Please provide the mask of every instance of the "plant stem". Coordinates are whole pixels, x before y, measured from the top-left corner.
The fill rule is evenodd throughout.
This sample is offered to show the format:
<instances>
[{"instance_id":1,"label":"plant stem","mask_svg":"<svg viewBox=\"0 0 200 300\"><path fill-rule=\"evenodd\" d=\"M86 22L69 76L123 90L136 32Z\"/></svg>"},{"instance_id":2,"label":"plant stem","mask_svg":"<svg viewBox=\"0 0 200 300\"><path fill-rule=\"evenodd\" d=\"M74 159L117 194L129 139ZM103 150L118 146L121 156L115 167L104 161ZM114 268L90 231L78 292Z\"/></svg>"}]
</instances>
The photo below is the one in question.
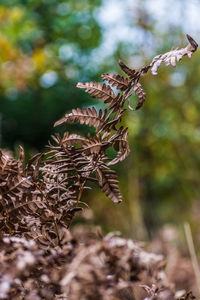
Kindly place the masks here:
<instances>
[{"instance_id":1,"label":"plant stem","mask_svg":"<svg viewBox=\"0 0 200 300\"><path fill-rule=\"evenodd\" d=\"M192 263L194 271L197 284L198 289L200 295L200 270L196 254L194 246L194 244L192 236L191 229L189 223L185 222L187 223L184 223L184 228L187 242L189 251L190 253Z\"/></svg>"},{"instance_id":2,"label":"plant stem","mask_svg":"<svg viewBox=\"0 0 200 300\"><path fill-rule=\"evenodd\" d=\"M84 180L80 187L79 193L77 198L77 202L76 203L75 208L77 208L79 203L82 196L84 186L86 182L86 180ZM73 219L71 219L67 227L68 230L71 225L72 221L72 220Z\"/></svg>"}]
</instances>

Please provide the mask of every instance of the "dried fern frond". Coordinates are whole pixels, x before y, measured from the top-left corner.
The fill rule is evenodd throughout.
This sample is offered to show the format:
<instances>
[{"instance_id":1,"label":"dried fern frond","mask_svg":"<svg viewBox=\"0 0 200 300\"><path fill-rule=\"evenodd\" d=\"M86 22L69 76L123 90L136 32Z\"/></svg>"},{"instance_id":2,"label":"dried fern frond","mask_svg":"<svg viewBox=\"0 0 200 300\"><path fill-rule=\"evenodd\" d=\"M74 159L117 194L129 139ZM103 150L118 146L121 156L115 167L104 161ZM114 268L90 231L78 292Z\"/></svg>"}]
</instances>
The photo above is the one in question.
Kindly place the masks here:
<instances>
[{"instance_id":1,"label":"dried fern frond","mask_svg":"<svg viewBox=\"0 0 200 300\"><path fill-rule=\"evenodd\" d=\"M121 69L127 74L130 79L132 79L136 78L136 76L137 72L135 70L131 69L127 66L120 60L118 60L118 63Z\"/></svg>"},{"instance_id":2,"label":"dried fern frond","mask_svg":"<svg viewBox=\"0 0 200 300\"><path fill-rule=\"evenodd\" d=\"M128 89L124 89L126 97L131 95L131 90L132 88L135 92L135 93L138 98L138 102L137 106L133 109L130 105L130 101L129 104L129 108L132 110L136 110L142 107L146 97L146 94L143 89L140 83L138 83L138 82L142 76L143 76L150 70L153 75L157 75L158 68L159 68L162 62L164 62L166 66L171 65L174 67L176 66L176 61L181 61L182 57L187 55L190 59L192 55L197 49L198 45L189 35L186 35L189 42L189 43L185 48L172 50L166 53L155 56L152 61L149 65L145 66L140 69L136 71L136 70L131 69L127 66L121 61L119 59L119 64L122 70L128 75L129 79L129 84L127 88Z\"/></svg>"},{"instance_id":3,"label":"dried fern frond","mask_svg":"<svg viewBox=\"0 0 200 300\"><path fill-rule=\"evenodd\" d=\"M118 185L119 181L117 180L117 176L115 171L110 169L105 166L102 165L98 170L97 174L99 181L99 185L100 187L106 195L109 198L115 203L120 203L122 200L122 196L119 189Z\"/></svg>"},{"instance_id":4,"label":"dried fern frond","mask_svg":"<svg viewBox=\"0 0 200 300\"><path fill-rule=\"evenodd\" d=\"M77 85L77 88L81 88L85 89L85 92L87 92L94 98L100 99L105 103L110 103L114 98L115 100L115 95L113 91L109 85L108 86L105 84L101 85L100 83L96 82L89 82L83 83L79 82Z\"/></svg>"},{"instance_id":5,"label":"dried fern frond","mask_svg":"<svg viewBox=\"0 0 200 300\"><path fill-rule=\"evenodd\" d=\"M126 159L128 156L130 152L130 150L128 142L128 136L127 129L126 127L123 133L122 137L121 137L117 140L116 138L115 143L118 142L117 147L118 148L119 146L119 150L116 157L111 161L107 163L107 166L114 165ZM114 147L116 147L115 145L114 143Z\"/></svg>"},{"instance_id":6,"label":"dried fern frond","mask_svg":"<svg viewBox=\"0 0 200 300\"><path fill-rule=\"evenodd\" d=\"M99 136L98 138L92 139L88 139L87 141L80 150L81 151L85 152L89 154L98 154L102 151L103 153L110 145L111 144L107 141L108 142L103 142Z\"/></svg>"},{"instance_id":7,"label":"dried fern frond","mask_svg":"<svg viewBox=\"0 0 200 300\"><path fill-rule=\"evenodd\" d=\"M37 189L35 184L32 179L34 176L27 177L23 172L22 166L24 157L24 151L22 147L20 147L20 157L18 161L13 158L6 155L0 152L0 201L1 210L0 227L4 232L12 233L11 232L29 231L28 226L25 221L25 217L32 215L33 216L38 216L38 212L42 212L44 206L40 197L40 193ZM33 167L32 176L35 171ZM31 172L27 167L27 171Z\"/></svg>"},{"instance_id":8,"label":"dried fern frond","mask_svg":"<svg viewBox=\"0 0 200 300\"><path fill-rule=\"evenodd\" d=\"M146 97L146 93L143 89L140 83L139 82L135 84L134 84L133 88L135 93L138 98L138 103L135 109L136 110L140 108L141 106L142 108L142 106L145 101ZM130 104L129 107L130 109Z\"/></svg>"},{"instance_id":9,"label":"dried fern frond","mask_svg":"<svg viewBox=\"0 0 200 300\"><path fill-rule=\"evenodd\" d=\"M87 141L88 140L84 137L80 135L74 134L69 134L69 132L65 132L62 139L62 144L67 147L68 146L73 146L79 143L82 144L86 143Z\"/></svg>"},{"instance_id":10,"label":"dried fern frond","mask_svg":"<svg viewBox=\"0 0 200 300\"><path fill-rule=\"evenodd\" d=\"M122 76L113 74L114 73L110 73L106 74L102 74L101 76L104 81L106 81L114 87L115 87L120 90L123 91L125 91L128 87L129 82L128 79Z\"/></svg>"},{"instance_id":11,"label":"dried fern frond","mask_svg":"<svg viewBox=\"0 0 200 300\"><path fill-rule=\"evenodd\" d=\"M95 107L79 109L74 109L56 122L54 126L66 123L78 123L93 126L96 130L95 135L86 137L76 134L65 132L63 136L56 134L52 136L53 142L49 142L47 153L37 154L30 159L26 165L24 161L24 149L20 147L18 161L0 150L0 229L4 232L11 234L32 235L46 246L50 243L55 246L59 244L62 238L63 228L68 228L75 213L81 210L80 204L83 191L87 188L87 181L98 181L101 188L108 198L117 203L122 202L116 172L108 168L122 161L129 156L128 131L120 124L126 110L125 106L127 101L129 109L134 110L141 108L146 98L146 94L139 80L150 70L155 76L162 61L167 65L175 66L177 61L181 60L183 56L191 57L198 47L197 43L187 34L189 45L184 48L172 50L164 54L157 55L150 64L138 70L134 70L125 65L122 61L118 61L120 66L128 78L113 73L103 74L101 78L109 84L94 82L78 83L77 88L83 88L93 97L99 99L108 104L108 108L97 111ZM133 92L139 100L135 108L130 106L130 97ZM109 159L107 149L113 147L117 153L115 158ZM112 88L116 88L120 91L116 95Z\"/></svg>"},{"instance_id":12,"label":"dried fern frond","mask_svg":"<svg viewBox=\"0 0 200 300\"><path fill-rule=\"evenodd\" d=\"M128 106L132 111L141 108L146 98L146 94L139 80L143 76L150 70L155 74L162 61L166 63L166 65L171 64L175 66L175 62L180 60L185 55L191 57L192 53L196 51L198 45L191 37L187 35L190 44L186 48L173 50L155 57L150 64L138 70L134 70L125 65L122 61L119 61L120 68L128 75L128 78L110 73L102 75L102 79L111 85L102 84L95 82L78 83L76 87L82 88L93 97L101 100L105 103L109 103L109 107L104 112L100 109L98 113L94 107L82 110L78 109L74 109L71 113L67 114L54 125L56 126L66 122L77 122L96 127L96 135L93 139L89 137L85 138L79 136L65 135L62 141L58 141L62 148L61 153L65 152L65 147L70 151L70 146L80 144L77 150L73 149L73 159L75 159L75 166L78 161L78 155L83 155L80 161L80 165L75 168L73 164L68 159L64 159L59 153L55 154L54 159L56 158L59 172L73 173L68 178L74 178L75 172L82 178L86 177L90 180L90 175L95 173L99 181L100 185L108 197L117 202L121 202L121 195L116 195L119 191L117 185L113 187L108 174L114 174L112 170L107 169L106 165L110 166L124 160L128 155L130 151L127 139L127 129L122 127L121 130L117 128L120 123L125 111L125 103L128 99ZM107 148L113 146L118 153L114 159L110 160L106 157L105 152ZM129 98L134 91L138 99L138 103L135 108L131 107ZM111 87L117 88L120 91L116 96ZM88 163L84 164L86 157L88 157ZM105 164L105 159L108 162Z\"/></svg>"},{"instance_id":13,"label":"dried fern frond","mask_svg":"<svg viewBox=\"0 0 200 300\"><path fill-rule=\"evenodd\" d=\"M69 122L70 123L75 123L79 122L81 124L85 124L89 126L93 126L95 127L97 131L103 126L105 125L105 122L107 113L107 109L104 110L104 112L100 109L98 113L94 106L91 108L87 108L89 109L83 108L82 111L78 108L79 109L73 109L71 113L67 114L62 118L54 124L54 128L55 127L61 124Z\"/></svg>"},{"instance_id":14,"label":"dried fern frond","mask_svg":"<svg viewBox=\"0 0 200 300\"><path fill-rule=\"evenodd\" d=\"M198 45L188 34L186 35L189 42L189 43L185 48L172 50L164 54L161 54L155 57L154 58L149 66L153 75L157 75L157 71L160 66L162 62L164 62L166 66L171 65L174 67L176 66L176 61L179 62L182 58L182 57L187 55L190 59L192 55L197 49Z\"/></svg>"}]
</instances>

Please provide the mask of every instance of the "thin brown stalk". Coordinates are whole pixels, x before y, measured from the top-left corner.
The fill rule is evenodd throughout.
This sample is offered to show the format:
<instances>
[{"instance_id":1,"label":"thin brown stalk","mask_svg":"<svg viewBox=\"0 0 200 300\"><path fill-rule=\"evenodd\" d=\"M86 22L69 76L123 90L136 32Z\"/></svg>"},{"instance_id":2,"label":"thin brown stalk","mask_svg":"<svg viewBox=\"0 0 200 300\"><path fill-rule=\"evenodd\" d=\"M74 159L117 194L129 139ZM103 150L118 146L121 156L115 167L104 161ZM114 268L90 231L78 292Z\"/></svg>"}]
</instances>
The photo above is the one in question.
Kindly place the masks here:
<instances>
[{"instance_id":1,"label":"thin brown stalk","mask_svg":"<svg viewBox=\"0 0 200 300\"><path fill-rule=\"evenodd\" d=\"M189 224L189 223L186 222L184 225L184 227L187 243L191 259L195 275L197 285L199 292L199 296L200 294L200 270L197 258L196 253L192 236L191 228Z\"/></svg>"}]
</instances>

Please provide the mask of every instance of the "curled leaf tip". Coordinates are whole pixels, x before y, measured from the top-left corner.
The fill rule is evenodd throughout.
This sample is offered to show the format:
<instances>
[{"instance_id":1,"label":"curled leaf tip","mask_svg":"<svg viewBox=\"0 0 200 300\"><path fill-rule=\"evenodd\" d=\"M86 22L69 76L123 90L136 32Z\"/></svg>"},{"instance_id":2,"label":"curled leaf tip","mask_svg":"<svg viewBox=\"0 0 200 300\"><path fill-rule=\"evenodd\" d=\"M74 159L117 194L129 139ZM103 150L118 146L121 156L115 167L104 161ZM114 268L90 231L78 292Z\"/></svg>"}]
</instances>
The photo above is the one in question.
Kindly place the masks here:
<instances>
[{"instance_id":1,"label":"curled leaf tip","mask_svg":"<svg viewBox=\"0 0 200 300\"><path fill-rule=\"evenodd\" d=\"M186 36L189 42L194 49L195 52L198 47L198 45L194 39L188 34L186 34Z\"/></svg>"}]
</instances>

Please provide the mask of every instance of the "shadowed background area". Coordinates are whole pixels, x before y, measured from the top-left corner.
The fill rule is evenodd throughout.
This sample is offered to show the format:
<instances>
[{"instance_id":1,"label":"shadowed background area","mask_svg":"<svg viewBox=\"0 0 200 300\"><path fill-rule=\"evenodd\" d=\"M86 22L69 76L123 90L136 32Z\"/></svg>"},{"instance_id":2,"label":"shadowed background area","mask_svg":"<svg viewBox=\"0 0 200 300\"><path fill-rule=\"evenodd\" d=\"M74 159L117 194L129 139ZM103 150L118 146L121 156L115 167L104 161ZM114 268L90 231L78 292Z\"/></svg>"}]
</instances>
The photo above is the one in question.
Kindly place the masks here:
<instances>
[{"instance_id":1,"label":"shadowed background area","mask_svg":"<svg viewBox=\"0 0 200 300\"><path fill-rule=\"evenodd\" d=\"M121 72L117 63L119 58L132 68L138 68L147 63L157 54L170 50L174 46L179 48L188 44L184 33L189 33L198 43L200 34L200 22L198 13L200 9L200 1L158 1L126 0L122 1L80 0L57 1L53 0L33 0L29 1L15 0L11 4L2 0L0 7L0 146L5 149L10 149L16 155L19 143L26 149L26 160L34 153L42 150L55 130L53 124L66 112L74 108L93 105L101 107L100 101L91 98L85 93L75 87L78 81L100 80L101 72ZM129 127L129 137L131 153L128 159L117 168L120 179L120 185L124 200L121 205L113 205L97 188L85 193L83 200L89 203L91 209L86 210L77 222L101 225L105 231L119 230L128 236L140 239L151 237L165 223L174 224L182 229L183 221L190 221L196 242L200 244L199 226L200 222L199 182L200 168L200 120L199 116L200 102L199 80L200 76L200 58L198 50L190 61L186 58L174 68L162 66L156 78L150 74L143 79L144 87L147 93L147 99L142 109L136 112L128 112L125 125ZM68 131L87 132L87 127L67 125ZM137 103L134 97L131 104ZM62 128L55 128L61 132Z\"/></svg>"}]
</instances>

